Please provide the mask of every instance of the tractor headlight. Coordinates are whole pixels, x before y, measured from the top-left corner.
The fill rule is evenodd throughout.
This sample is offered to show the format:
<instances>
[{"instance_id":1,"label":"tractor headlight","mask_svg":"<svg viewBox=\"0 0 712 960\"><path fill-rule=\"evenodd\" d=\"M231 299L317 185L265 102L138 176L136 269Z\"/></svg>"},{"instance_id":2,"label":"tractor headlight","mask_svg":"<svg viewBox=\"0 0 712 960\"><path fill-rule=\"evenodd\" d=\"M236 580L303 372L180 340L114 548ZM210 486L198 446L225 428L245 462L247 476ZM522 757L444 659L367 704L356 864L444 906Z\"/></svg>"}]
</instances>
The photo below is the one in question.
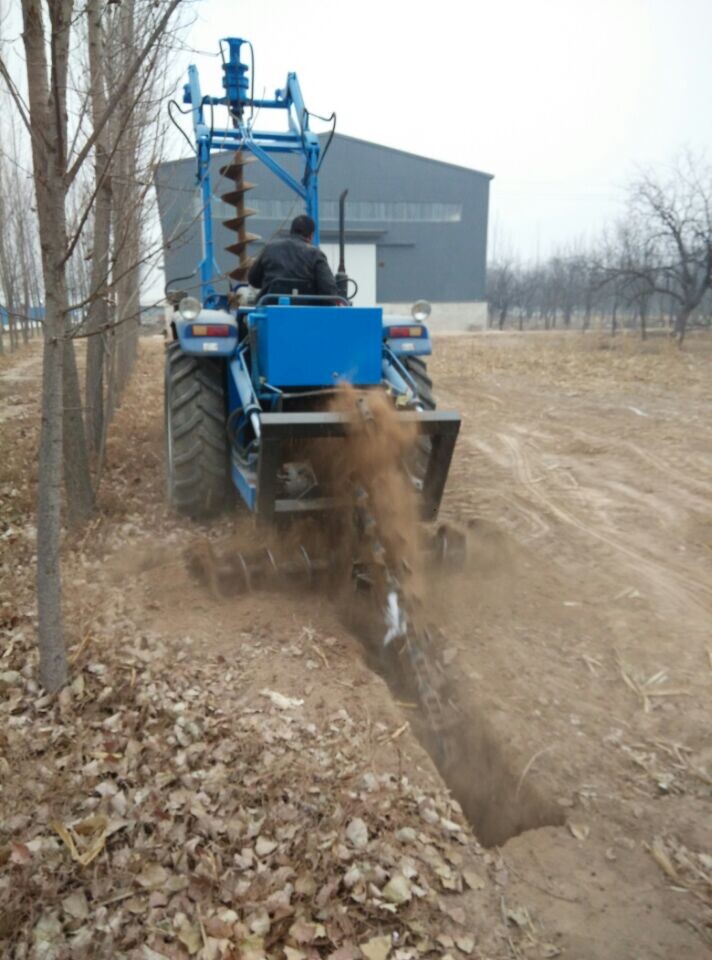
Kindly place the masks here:
<instances>
[{"instance_id":1,"label":"tractor headlight","mask_svg":"<svg viewBox=\"0 0 712 960\"><path fill-rule=\"evenodd\" d=\"M421 299L415 302L411 308L411 314L414 320L419 323L425 322L431 314L431 304L426 300Z\"/></svg>"},{"instance_id":2,"label":"tractor headlight","mask_svg":"<svg viewBox=\"0 0 712 960\"><path fill-rule=\"evenodd\" d=\"M188 296L181 299L178 308L179 312L182 318L187 321L191 321L197 318L201 310L201 304L196 298Z\"/></svg>"}]
</instances>

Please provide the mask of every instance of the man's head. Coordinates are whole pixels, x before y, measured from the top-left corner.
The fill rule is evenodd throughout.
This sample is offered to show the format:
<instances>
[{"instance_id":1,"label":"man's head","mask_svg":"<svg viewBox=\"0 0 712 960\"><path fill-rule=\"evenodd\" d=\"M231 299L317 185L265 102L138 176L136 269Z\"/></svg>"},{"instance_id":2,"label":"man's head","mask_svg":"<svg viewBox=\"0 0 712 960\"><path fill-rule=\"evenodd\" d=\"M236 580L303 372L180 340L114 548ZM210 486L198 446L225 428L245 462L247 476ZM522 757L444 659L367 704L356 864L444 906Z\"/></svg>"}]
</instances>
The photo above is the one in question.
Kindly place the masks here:
<instances>
[{"instance_id":1,"label":"man's head","mask_svg":"<svg viewBox=\"0 0 712 960\"><path fill-rule=\"evenodd\" d=\"M297 236L305 240L310 243L313 238L315 230L315 223L313 219L307 215L299 215L291 222L290 233L293 236Z\"/></svg>"}]
</instances>

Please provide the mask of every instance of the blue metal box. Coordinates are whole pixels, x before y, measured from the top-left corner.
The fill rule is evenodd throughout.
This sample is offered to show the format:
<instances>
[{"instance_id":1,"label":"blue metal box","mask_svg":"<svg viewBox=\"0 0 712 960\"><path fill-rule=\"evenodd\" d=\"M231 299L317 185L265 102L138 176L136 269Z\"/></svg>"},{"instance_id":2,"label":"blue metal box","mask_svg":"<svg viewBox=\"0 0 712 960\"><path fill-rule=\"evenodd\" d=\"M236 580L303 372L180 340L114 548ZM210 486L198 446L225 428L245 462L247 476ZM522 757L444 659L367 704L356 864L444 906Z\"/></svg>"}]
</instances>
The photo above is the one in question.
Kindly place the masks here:
<instances>
[{"instance_id":1,"label":"blue metal box","mask_svg":"<svg viewBox=\"0 0 712 960\"><path fill-rule=\"evenodd\" d=\"M381 381L382 347L382 309L321 306L274 305L262 308L251 315L250 321L256 327L259 374L270 384L277 387L314 387L329 386L345 381L358 386L378 385Z\"/></svg>"}]
</instances>

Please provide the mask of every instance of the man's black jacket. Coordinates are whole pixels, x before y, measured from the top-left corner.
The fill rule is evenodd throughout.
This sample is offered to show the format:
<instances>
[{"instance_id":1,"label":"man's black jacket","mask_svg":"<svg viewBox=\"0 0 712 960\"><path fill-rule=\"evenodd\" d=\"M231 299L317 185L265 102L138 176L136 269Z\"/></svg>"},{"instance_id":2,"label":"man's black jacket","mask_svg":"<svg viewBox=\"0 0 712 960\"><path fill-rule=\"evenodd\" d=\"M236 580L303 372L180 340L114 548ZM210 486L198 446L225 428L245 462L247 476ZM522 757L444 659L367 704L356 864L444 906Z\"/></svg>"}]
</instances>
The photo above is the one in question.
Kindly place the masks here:
<instances>
[{"instance_id":1,"label":"man's black jacket","mask_svg":"<svg viewBox=\"0 0 712 960\"><path fill-rule=\"evenodd\" d=\"M338 292L333 275L323 252L299 236L292 235L269 242L250 269L248 275L248 281L254 287L266 290L271 282L279 278L291 281L304 294L336 296ZM281 289L277 292L287 292Z\"/></svg>"}]
</instances>

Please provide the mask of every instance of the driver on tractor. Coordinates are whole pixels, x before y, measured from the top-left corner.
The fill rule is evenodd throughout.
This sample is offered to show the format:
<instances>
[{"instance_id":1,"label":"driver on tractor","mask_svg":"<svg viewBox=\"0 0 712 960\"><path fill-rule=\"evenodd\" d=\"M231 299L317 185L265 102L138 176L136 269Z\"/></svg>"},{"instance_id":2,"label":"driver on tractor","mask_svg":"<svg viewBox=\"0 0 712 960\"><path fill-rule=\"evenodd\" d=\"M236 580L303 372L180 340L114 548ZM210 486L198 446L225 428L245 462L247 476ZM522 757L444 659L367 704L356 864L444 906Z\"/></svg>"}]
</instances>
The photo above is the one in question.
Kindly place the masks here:
<instances>
[{"instance_id":1,"label":"driver on tractor","mask_svg":"<svg viewBox=\"0 0 712 960\"><path fill-rule=\"evenodd\" d=\"M299 215L292 221L289 237L272 240L268 243L250 268L247 279L251 286L261 289L262 293L290 294L296 289L299 294L317 296L339 296L337 285L324 253L312 243L315 230L315 221L307 215Z\"/></svg>"}]
</instances>

